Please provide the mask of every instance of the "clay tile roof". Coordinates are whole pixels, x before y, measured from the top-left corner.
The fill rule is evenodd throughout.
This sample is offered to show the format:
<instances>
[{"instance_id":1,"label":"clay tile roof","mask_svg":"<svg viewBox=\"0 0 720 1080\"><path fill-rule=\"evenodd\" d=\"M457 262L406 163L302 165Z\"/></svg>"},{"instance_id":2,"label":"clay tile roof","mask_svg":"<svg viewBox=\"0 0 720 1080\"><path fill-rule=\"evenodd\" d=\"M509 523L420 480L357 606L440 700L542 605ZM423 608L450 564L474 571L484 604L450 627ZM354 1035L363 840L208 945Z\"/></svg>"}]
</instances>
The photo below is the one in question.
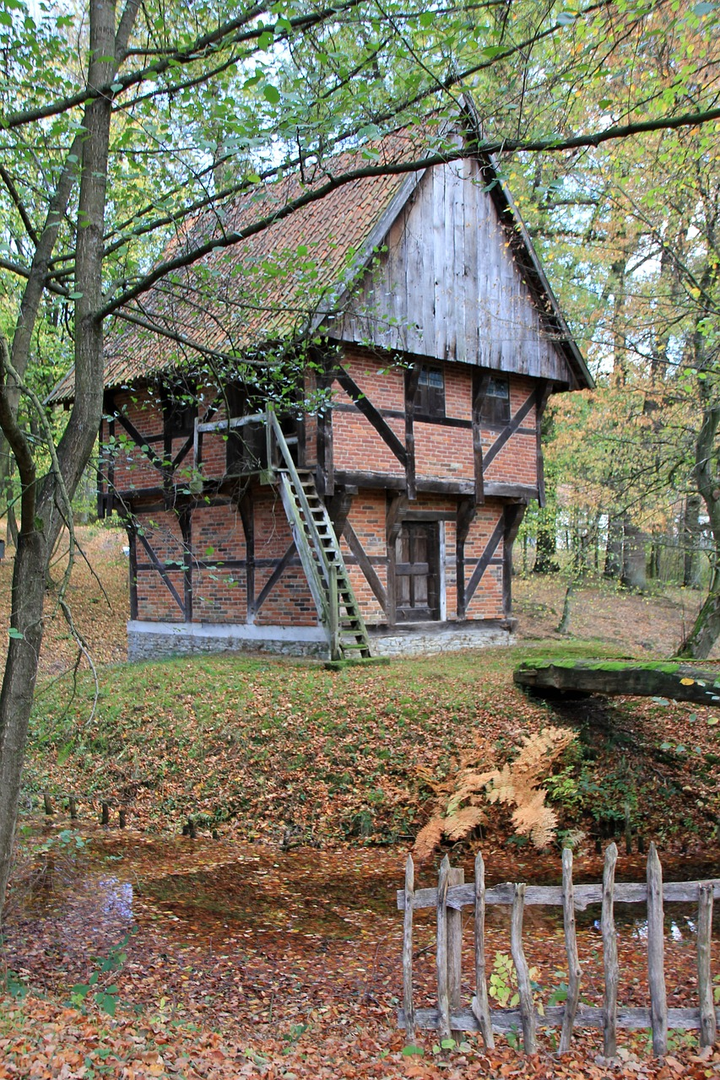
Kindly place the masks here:
<instances>
[{"instance_id":1,"label":"clay tile roof","mask_svg":"<svg viewBox=\"0 0 720 1080\"><path fill-rule=\"evenodd\" d=\"M317 325L359 266L358 261L366 241L407 181L407 173L361 178L345 184L234 245L217 249L199 261L160 280L134 303L130 312L182 341L117 318L106 340L105 387L133 385L183 365L197 366L210 352L240 358L274 341L291 339L311 324ZM358 151L341 154L322 165L255 188L250 193L217 209L203 211L178 232L164 253L164 261L209 238L236 232L286 206L289 202L338 175L366 164L389 163L419 155L422 149L405 133L385 137L368 156ZM72 369L54 389L48 400L55 402L71 400L75 389Z\"/></svg>"}]
</instances>

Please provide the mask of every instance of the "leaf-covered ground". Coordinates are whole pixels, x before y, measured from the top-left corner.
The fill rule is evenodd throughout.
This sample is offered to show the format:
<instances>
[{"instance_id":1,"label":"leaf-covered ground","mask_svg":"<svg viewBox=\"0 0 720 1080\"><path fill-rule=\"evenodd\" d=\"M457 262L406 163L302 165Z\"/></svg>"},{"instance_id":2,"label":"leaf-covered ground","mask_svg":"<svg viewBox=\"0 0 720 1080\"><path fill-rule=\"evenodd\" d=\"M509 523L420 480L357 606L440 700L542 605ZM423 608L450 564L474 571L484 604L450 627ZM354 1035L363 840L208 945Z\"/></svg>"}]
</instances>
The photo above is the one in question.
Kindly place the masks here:
<instances>
[{"instance_id":1,"label":"leaf-covered ground","mask_svg":"<svg viewBox=\"0 0 720 1080\"><path fill-rule=\"evenodd\" d=\"M575 655L668 655L698 594L642 599L590 588L578 594L569 640L552 635L562 601L562 581L517 581L515 588L524 636L517 648L398 662L386 667L327 672L317 665L246 657L204 657L128 667L124 664L127 564L118 530L90 529L80 533L96 574L80 562L68 593L74 616L97 661L101 692L93 715L94 687L85 664L73 679L73 640L48 591L48 628L24 791L25 836L11 898L5 956L15 994L0 999L0 1077L352 1077L637 1077L718 1076L720 1056L701 1056L692 1040L676 1039L664 1064L650 1061L646 1035L623 1036L621 1062L605 1066L596 1034L580 1034L574 1054L558 1062L550 1035L543 1036L541 1054L529 1060L504 1041L490 1057L473 1037L462 1051L434 1054L432 1036L420 1040L423 1055L406 1056L396 1022L401 924L394 903L406 850L463 762L486 767L505 762L523 737L549 723L571 726L578 736L546 785L562 829L576 845L577 880L599 880L598 846L614 834L621 843L620 880L643 877L638 843L658 842L669 877L720 876L718 846L720 727L717 711L657 701L587 699L556 708L528 699L512 686L511 671L518 658L551 649ZM559 850L539 855L510 835L509 816L492 808L481 840L490 879L558 880ZM526 947L545 1001L563 980L564 958L558 923L537 913L528 918ZM668 948L671 1004L693 1004L694 942L686 913L677 912ZM642 925L629 918L621 934L624 1004L646 1003ZM598 933L590 918L580 928L588 1001L600 992ZM432 921L418 918L418 993L432 1000ZM509 951L506 912L488 923L489 946L500 958ZM476 841L453 850L453 862L471 868ZM110 830L97 826L101 799L112 799ZM39 813L43 791L52 793L56 814L46 822ZM0 602L7 603L10 561L0 565ZM80 821L69 822L66 795L78 796ZM178 835L189 817L197 824L198 840ZM432 884L434 867L420 869L421 884ZM627 821L634 853L621 850ZM128 829L118 829L119 805L126 810Z\"/></svg>"}]
</instances>

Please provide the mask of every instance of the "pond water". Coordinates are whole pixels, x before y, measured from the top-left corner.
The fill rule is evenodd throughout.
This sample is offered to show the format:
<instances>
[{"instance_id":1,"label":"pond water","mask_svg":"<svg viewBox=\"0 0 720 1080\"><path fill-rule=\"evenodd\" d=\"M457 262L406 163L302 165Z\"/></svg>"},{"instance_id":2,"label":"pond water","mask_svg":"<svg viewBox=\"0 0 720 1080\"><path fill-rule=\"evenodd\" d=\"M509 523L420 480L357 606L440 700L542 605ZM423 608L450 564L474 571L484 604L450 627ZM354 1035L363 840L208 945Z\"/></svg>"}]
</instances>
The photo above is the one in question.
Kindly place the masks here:
<instances>
[{"instance_id":1,"label":"pond water","mask_svg":"<svg viewBox=\"0 0 720 1080\"><path fill-rule=\"evenodd\" d=\"M336 851L305 849L284 853L267 846L185 838L151 839L144 835L92 829L82 831L85 844L55 842L41 860L40 870L19 872L6 927L8 965L33 986L61 990L87 979L102 960L122 948L122 969L111 973L123 1000L143 1007L169 1001L185 1016L210 1013L216 1022L270 1024L324 1012L346 1016L350 1004L375 1011L393 1024L395 1002L401 991L400 956L402 921L394 896L403 883L404 851L366 848ZM548 994L561 983L565 962L560 908L528 906L525 918L526 954ZM683 1003L694 972L694 910L686 905L667 905L666 920L670 1004ZM646 921L644 905L616 906L626 1004L644 1003ZM485 854L488 886L512 878L536 884L559 884L560 856L517 855L498 848ZM581 961L586 971L587 1001L595 1001L601 991L599 907L577 913ZM434 911L416 913L417 986L419 995L432 1000ZM487 943L490 956L509 953L509 908L494 905L487 912ZM666 881L720 877L720 866L703 861L664 859ZM602 864L593 859L577 862L575 881L600 881ZM642 861L636 858L619 863L617 880L643 880ZM472 937L469 926L465 938L464 972L472 975ZM434 885L435 870L420 870L418 886ZM471 860L465 867L467 881L474 875Z\"/></svg>"}]
</instances>

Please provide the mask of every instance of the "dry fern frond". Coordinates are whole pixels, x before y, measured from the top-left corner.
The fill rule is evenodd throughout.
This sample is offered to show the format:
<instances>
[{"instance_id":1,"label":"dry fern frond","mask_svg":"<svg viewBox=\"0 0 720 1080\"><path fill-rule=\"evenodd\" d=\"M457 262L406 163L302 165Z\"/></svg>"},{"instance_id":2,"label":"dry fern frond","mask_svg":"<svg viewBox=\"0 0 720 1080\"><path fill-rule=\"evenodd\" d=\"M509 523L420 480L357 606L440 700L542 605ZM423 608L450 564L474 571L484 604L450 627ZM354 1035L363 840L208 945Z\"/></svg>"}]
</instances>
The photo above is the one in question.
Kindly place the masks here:
<instances>
[{"instance_id":1,"label":"dry fern frond","mask_svg":"<svg viewBox=\"0 0 720 1080\"><path fill-rule=\"evenodd\" d=\"M417 834L413 847L414 854L419 861L429 860L441 843L444 831L445 819L440 817L434 817Z\"/></svg>"},{"instance_id":2,"label":"dry fern frond","mask_svg":"<svg viewBox=\"0 0 720 1080\"><path fill-rule=\"evenodd\" d=\"M498 771L493 779L492 784L488 791L488 798L490 802L512 803L515 799L515 794L516 786L511 765L505 765L502 770Z\"/></svg>"},{"instance_id":3,"label":"dry fern frond","mask_svg":"<svg viewBox=\"0 0 720 1080\"><path fill-rule=\"evenodd\" d=\"M481 797L490 802L514 806L512 820L517 833L529 835L536 847L541 848L550 844L557 826L557 816L545 803L546 791L539 786L542 776L547 774L554 762L575 737L570 730L551 726L538 733L524 737L517 758L501 768L482 772L465 767L458 772L452 786L446 782L445 790L449 793L444 817L439 813L417 834L414 849L419 860L430 858L444 837L453 843L465 838L486 818L479 804Z\"/></svg>"},{"instance_id":4,"label":"dry fern frond","mask_svg":"<svg viewBox=\"0 0 720 1080\"><path fill-rule=\"evenodd\" d=\"M456 842L464 839L480 824L485 820L485 812L478 806L467 806L456 813L446 818L444 824L444 835L451 842Z\"/></svg>"}]
</instances>

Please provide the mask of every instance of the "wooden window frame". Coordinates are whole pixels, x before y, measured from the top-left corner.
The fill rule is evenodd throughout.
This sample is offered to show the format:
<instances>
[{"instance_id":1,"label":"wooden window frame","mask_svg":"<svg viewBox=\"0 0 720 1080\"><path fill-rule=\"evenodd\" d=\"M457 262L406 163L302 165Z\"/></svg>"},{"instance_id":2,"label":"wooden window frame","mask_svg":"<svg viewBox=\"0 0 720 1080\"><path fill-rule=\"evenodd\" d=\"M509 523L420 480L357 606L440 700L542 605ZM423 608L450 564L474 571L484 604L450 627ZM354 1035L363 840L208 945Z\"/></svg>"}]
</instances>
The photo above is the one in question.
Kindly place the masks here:
<instances>
[{"instance_id":1,"label":"wooden window frame","mask_svg":"<svg viewBox=\"0 0 720 1080\"><path fill-rule=\"evenodd\" d=\"M510 386L509 375L491 375L488 380L488 384L483 400L480 412L480 424L499 425L507 425L511 419L510 404Z\"/></svg>"},{"instance_id":2,"label":"wooden window frame","mask_svg":"<svg viewBox=\"0 0 720 1080\"><path fill-rule=\"evenodd\" d=\"M414 402L416 416L420 417L425 416L444 419L446 415L446 391L444 373L443 369L434 365L422 365L419 372Z\"/></svg>"}]
</instances>

